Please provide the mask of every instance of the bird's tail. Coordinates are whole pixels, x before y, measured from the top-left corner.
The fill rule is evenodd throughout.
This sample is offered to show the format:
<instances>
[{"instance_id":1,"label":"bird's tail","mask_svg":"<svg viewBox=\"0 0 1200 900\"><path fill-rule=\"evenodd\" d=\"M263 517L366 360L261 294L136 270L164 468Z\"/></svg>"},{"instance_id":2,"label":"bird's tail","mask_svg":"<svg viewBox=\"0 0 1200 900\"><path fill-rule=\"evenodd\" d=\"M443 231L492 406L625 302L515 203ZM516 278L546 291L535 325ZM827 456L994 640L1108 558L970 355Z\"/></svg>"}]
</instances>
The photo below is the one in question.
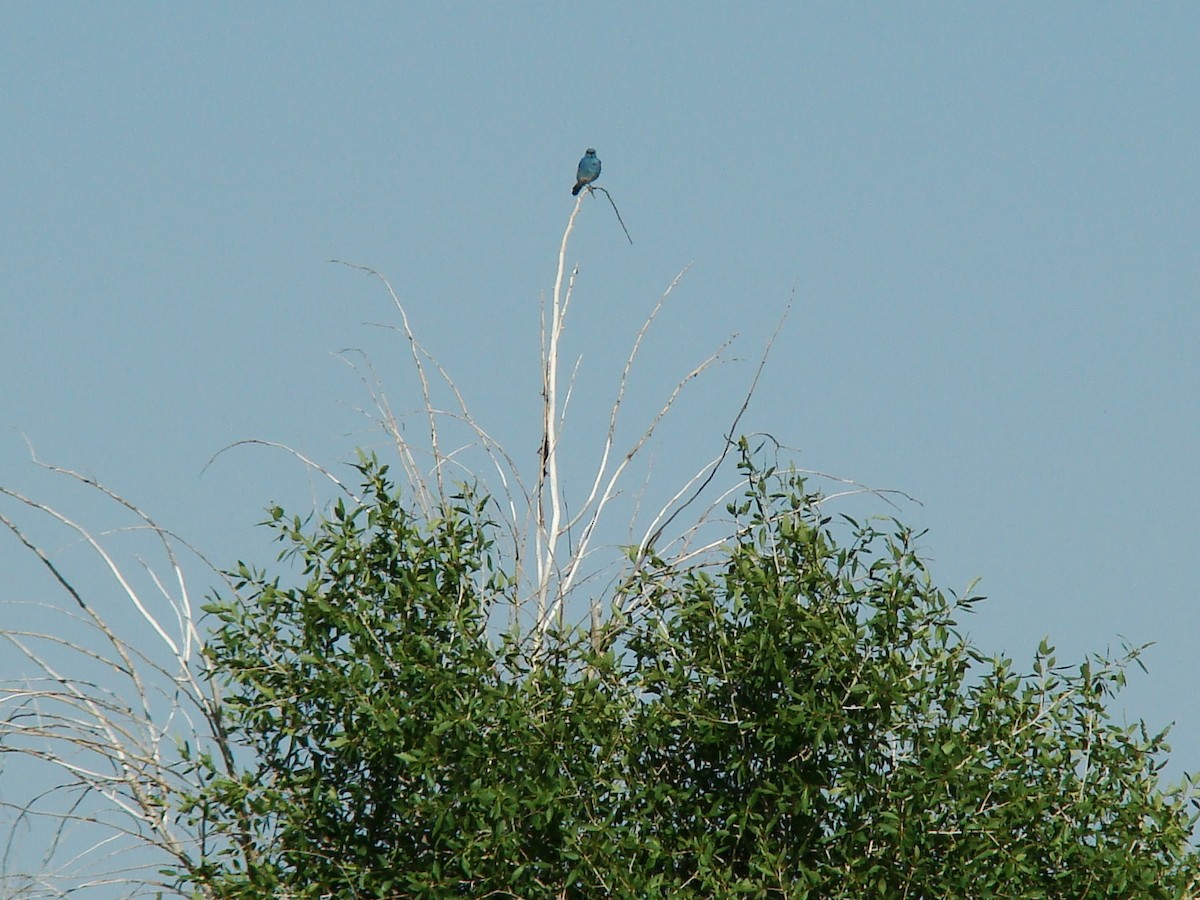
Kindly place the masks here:
<instances>
[{"instance_id":1,"label":"bird's tail","mask_svg":"<svg viewBox=\"0 0 1200 900\"><path fill-rule=\"evenodd\" d=\"M572 193L573 196L577 196L583 185L582 181L573 186Z\"/></svg>"}]
</instances>

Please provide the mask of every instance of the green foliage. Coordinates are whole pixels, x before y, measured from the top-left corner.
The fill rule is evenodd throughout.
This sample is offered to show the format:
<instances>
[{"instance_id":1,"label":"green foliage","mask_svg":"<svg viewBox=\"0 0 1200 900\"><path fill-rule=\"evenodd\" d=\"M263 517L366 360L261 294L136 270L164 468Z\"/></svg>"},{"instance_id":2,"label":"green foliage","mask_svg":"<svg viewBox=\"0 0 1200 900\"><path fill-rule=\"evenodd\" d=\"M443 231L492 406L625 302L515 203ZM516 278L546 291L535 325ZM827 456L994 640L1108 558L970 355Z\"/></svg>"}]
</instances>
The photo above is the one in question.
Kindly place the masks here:
<instances>
[{"instance_id":1,"label":"green foliage","mask_svg":"<svg viewBox=\"0 0 1200 900\"><path fill-rule=\"evenodd\" d=\"M933 586L906 527L831 523L801 477L755 466L745 455L746 487L727 546L703 565L682 571L656 560L620 588L641 611L606 648L575 633L555 634L535 653L517 629L498 635L491 611L514 602L511 581L495 557L482 501L466 493L444 519L423 522L407 511L376 461L363 459L364 501L311 526L272 509L271 522L304 576L296 586L242 567L242 594L208 607L219 623L208 652L228 696L229 728L250 761L239 778L218 777L211 766L188 811L212 838L204 858L180 878L214 897L595 897L998 898L1187 897L1200 881L1191 835L1191 788L1159 789L1165 735L1114 723L1104 703L1123 683L1123 665L1099 659L1064 668L1043 644L1028 675L1018 675L1008 660L984 660L960 635L954 619L977 599L950 600Z\"/></svg>"}]
</instances>

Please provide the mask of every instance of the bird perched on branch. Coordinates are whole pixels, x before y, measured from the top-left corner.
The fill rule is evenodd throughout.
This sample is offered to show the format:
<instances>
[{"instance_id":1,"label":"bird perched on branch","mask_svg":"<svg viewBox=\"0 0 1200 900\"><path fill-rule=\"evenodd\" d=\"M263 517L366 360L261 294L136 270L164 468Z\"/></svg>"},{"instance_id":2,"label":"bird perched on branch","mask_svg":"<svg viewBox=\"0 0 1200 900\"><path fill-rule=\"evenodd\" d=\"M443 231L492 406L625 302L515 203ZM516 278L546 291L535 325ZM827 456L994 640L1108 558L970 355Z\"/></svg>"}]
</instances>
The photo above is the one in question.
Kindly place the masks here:
<instances>
[{"instance_id":1,"label":"bird perched on branch","mask_svg":"<svg viewBox=\"0 0 1200 900\"><path fill-rule=\"evenodd\" d=\"M584 156L580 161L577 172L577 182L572 190L572 195L577 195L584 186L593 182L599 177L601 170L601 161L597 158L595 149L588 148Z\"/></svg>"}]
</instances>

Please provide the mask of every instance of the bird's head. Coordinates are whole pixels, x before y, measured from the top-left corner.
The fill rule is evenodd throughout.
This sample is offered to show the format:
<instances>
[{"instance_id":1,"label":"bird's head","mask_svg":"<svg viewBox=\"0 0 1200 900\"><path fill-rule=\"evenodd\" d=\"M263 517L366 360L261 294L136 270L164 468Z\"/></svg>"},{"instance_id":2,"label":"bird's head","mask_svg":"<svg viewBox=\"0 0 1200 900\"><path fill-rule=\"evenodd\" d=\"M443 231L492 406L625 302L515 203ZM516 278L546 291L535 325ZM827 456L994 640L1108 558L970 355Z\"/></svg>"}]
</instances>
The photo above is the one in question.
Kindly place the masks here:
<instances>
[{"instance_id":1,"label":"bird's head","mask_svg":"<svg viewBox=\"0 0 1200 900\"><path fill-rule=\"evenodd\" d=\"M588 148L585 155L589 156L593 156L596 154L596 150L593 148Z\"/></svg>"}]
</instances>

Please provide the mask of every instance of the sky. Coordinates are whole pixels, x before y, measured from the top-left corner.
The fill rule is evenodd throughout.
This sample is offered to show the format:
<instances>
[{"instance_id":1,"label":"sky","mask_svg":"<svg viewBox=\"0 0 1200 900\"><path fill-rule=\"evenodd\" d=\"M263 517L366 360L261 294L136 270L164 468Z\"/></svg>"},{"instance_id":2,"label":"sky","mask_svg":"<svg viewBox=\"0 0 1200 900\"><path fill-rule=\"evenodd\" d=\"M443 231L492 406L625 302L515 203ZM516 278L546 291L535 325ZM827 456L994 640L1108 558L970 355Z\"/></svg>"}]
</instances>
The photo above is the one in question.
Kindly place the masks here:
<instances>
[{"instance_id":1,"label":"sky","mask_svg":"<svg viewBox=\"0 0 1200 900\"><path fill-rule=\"evenodd\" d=\"M635 435L680 378L736 333L723 362L693 382L649 450L658 486L678 484L718 451L771 333L792 304L740 429L772 434L800 466L909 495L897 515L924 530L921 547L940 586L990 598L962 625L983 648L1027 664L1044 636L1063 660L1153 642L1115 706L1118 715L1173 729L1171 774L1196 770L1200 754L1198 610L1190 532L1200 501L1198 298L1200 6L1188 4L689 4L175 4L7 4L0 21L0 482L105 529L109 507L32 465L29 455L100 478L227 569L241 559L268 566L275 551L258 523L271 502L301 511L329 497L325 486L289 454L255 445L219 452L245 438L284 443L346 477L357 446L388 454L389 444L361 411L371 400L342 351L365 353L400 411L421 407L394 305L380 282L333 259L373 267L395 287L419 340L453 376L476 417L532 475L538 441L540 306L552 287L578 157L594 146L633 245L600 195L586 199L566 257L579 271L563 357L579 368L568 433L580 460L596 446L628 347L660 294L686 270L649 335L631 385L623 435ZM56 594L16 540L0 536L4 599L48 599ZM61 554L77 547L10 502L3 508Z\"/></svg>"}]
</instances>

